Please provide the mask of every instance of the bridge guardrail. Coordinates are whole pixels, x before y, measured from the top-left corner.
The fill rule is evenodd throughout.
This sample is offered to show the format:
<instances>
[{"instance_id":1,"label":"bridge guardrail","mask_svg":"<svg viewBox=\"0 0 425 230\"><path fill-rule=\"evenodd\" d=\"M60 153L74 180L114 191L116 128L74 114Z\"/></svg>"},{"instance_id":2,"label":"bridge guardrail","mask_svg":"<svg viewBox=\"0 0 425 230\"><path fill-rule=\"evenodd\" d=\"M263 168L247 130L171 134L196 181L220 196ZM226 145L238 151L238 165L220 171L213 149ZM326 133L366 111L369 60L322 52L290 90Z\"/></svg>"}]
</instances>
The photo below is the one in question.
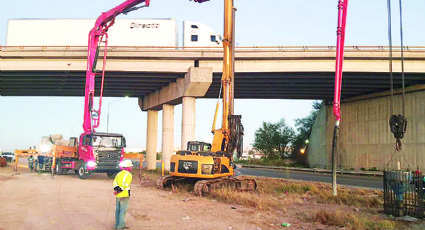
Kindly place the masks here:
<instances>
[{"instance_id":1,"label":"bridge guardrail","mask_svg":"<svg viewBox=\"0 0 425 230\"><path fill-rule=\"evenodd\" d=\"M337 46L331 45L328 46L240 46L236 47L236 51L273 51L294 52L317 51L321 52L326 51L335 51ZM169 51L173 50L188 51L222 51L222 47L190 47L168 46L109 46L107 50L114 51L139 52L145 50L165 50ZM0 51L58 51L63 52L64 50L68 51L88 51L86 46L0 46ZM385 52L389 51L389 46L355 46L345 46L344 50L348 52L365 51L365 52L376 51L380 52L385 51ZM423 52L425 50L425 46L403 46L403 50L408 51L419 51ZM401 46L392 46L393 51L401 50Z\"/></svg>"},{"instance_id":2,"label":"bridge guardrail","mask_svg":"<svg viewBox=\"0 0 425 230\"><path fill-rule=\"evenodd\" d=\"M237 164L239 167L244 168L253 168L274 169L283 170L300 171L318 173L332 173L332 171L327 169L311 168L303 168L293 167L277 166L273 166L253 165ZM342 175L346 174L350 175L369 176L383 176L383 172L379 171L363 171L343 170L337 170L337 174L341 174Z\"/></svg>"}]
</instances>

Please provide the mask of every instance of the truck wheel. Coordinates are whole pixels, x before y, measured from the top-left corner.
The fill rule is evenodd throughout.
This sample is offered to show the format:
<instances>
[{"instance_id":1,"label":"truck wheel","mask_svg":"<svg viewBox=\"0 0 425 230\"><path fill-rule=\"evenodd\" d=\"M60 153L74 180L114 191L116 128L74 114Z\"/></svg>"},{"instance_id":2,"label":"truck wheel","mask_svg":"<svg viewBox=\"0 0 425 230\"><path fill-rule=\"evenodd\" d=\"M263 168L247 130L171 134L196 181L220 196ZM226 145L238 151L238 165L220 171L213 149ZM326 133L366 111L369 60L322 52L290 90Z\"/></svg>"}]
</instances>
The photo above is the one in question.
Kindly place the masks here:
<instances>
[{"instance_id":1,"label":"truck wheel","mask_svg":"<svg viewBox=\"0 0 425 230\"><path fill-rule=\"evenodd\" d=\"M108 178L113 179L114 179L117 173L118 172L108 172L106 173Z\"/></svg>"},{"instance_id":2,"label":"truck wheel","mask_svg":"<svg viewBox=\"0 0 425 230\"><path fill-rule=\"evenodd\" d=\"M56 164L55 170L57 175L62 175L63 173L63 169L60 161L59 160Z\"/></svg>"},{"instance_id":3,"label":"truck wheel","mask_svg":"<svg viewBox=\"0 0 425 230\"><path fill-rule=\"evenodd\" d=\"M80 179L87 179L89 175L85 166L85 164L81 164L78 168L78 175Z\"/></svg>"}]
</instances>

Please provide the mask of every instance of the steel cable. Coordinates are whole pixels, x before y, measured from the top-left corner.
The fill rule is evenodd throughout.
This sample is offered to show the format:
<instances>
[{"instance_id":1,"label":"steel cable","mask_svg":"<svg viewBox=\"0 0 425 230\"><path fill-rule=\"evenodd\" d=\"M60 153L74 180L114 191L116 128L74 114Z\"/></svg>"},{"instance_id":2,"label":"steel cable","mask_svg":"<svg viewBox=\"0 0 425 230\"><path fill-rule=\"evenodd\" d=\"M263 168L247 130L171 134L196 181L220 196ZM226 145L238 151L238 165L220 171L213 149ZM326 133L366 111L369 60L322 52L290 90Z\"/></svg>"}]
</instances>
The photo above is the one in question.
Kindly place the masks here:
<instances>
[{"instance_id":1,"label":"steel cable","mask_svg":"<svg viewBox=\"0 0 425 230\"><path fill-rule=\"evenodd\" d=\"M387 0L388 21L388 32L389 50L389 63L390 81L390 115L393 115L393 98L394 94L393 89L393 72L392 63L393 59L392 54L392 41L391 16L391 0Z\"/></svg>"},{"instance_id":2,"label":"steel cable","mask_svg":"<svg viewBox=\"0 0 425 230\"><path fill-rule=\"evenodd\" d=\"M403 36L403 32L402 13L402 0L399 0L399 4L400 30L401 49L401 65L402 83L402 114L404 117L405 113L405 82L404 63L404 49Z\"/></svg>"}]
</instances>

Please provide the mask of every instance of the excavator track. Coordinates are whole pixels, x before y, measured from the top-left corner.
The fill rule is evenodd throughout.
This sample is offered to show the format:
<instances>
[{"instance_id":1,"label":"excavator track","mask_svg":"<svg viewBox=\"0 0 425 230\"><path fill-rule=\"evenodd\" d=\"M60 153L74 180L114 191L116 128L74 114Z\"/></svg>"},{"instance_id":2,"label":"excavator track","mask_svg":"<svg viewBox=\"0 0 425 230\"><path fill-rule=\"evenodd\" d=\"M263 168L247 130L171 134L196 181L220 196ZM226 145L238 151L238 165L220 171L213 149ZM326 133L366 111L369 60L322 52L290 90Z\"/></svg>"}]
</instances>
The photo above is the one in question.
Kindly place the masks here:
<instances>
[{"instance_id":1,"label":"excavator track","mask_svg":"<svg viewBox=\"0 0 425 230\"><path fill-rule=\"evenodd\" d=\"M164 176L157 179L157 187L161 189L171 188L176 185L179 184L194 183L193 180L194 179L182 177L168 176Z\"/></svg>"},{"instance_id":2,"label":"excavator track","mask_svg":"<svg viewBox=\"0 0 425 230\"><path fill-rule=\"evenodd\" d=\"M170 187L174 184L175 180L175 177L171 176L164 176L159 178L158 177L157 183L157 187L161 189L169 188Z\"/></svg>"},{"instance_id":3,"label":"excavator track","mask_svg":"<svg viewBox=\"0 0 425 230\"><path fill-rule=\"evenodd\" d=\"M241 179L232 177L230 178L206 179L197 181L194 186L194 194L198 196L205 196L210 194L213 190L226 187L233 189L236 191L255 191L257 188L257 182L253 179ZM191 182L187 180L188 178L169 176L164 176L157 179L157 187L161 189L171 188L178 182Z\"/></svg>"},{"instance_id":4,"label":"excavator track","mask_svg":"<svg viewBox=\"0 0 425 230\"><path fill-rule=\"evenodd\" d=\"M212 191L216 189L227 187L233 189L237 191L255 191L257 187L256 181L253 179L249 179L229 178L219 178L221 179L201 180L199 181L195 184L194 189L194 194L199 196L203 196L211 194Z\"/></svg>"}]
</instances>

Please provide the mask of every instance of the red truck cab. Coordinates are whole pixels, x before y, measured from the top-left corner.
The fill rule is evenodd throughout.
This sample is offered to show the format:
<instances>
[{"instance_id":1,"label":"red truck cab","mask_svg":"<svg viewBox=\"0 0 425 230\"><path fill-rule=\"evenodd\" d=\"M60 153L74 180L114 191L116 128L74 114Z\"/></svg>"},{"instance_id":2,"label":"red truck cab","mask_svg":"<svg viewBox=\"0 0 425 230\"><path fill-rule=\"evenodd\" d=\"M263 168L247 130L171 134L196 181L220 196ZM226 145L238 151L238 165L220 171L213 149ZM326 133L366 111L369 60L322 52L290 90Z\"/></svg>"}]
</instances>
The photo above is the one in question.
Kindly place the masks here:
<instances>
[{"instance_id":1,"label":"red truck cab","mask_svg":"<svg viewBox=\"0 0 425 230\"><path fill-rule=\"evenodd\" d=\"M93 132L95 133L82 134L80 137L80 143L78 148L79 158L81 160L80 164L77 169L78 175L81 178L87 178L91 172L104 172L108 174L108 176L112 176L120 170L118 164L122 159L124 155L124 149L126 145L125 138L120 134Z\"/></svg>"}]
</instances>

